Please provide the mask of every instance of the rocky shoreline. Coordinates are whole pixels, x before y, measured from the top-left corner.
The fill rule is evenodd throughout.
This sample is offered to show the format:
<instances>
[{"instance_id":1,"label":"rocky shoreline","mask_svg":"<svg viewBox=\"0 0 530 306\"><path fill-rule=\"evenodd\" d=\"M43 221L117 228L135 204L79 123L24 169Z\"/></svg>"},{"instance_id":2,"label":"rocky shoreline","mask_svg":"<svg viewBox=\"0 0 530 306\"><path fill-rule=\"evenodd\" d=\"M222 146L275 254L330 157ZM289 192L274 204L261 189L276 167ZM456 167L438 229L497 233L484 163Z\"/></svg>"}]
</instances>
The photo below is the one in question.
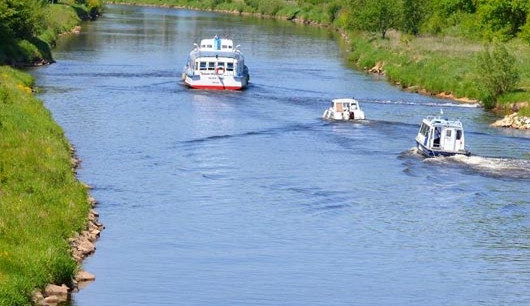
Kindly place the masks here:
<instances>
[{"instance_id":1,"label":"rocky shoreline","mask_svg":"<svg viewBox=\"0 0 530 306\"><path fill-rule=\"evenodd\" d=\"M496 127L501 127L518 129L525 130L530 130L530 117L522 116L520 116L516 113L512 113L514 114L507 115L503 118L491 124L491 126Z\"/></svg>"},{"instance_id":2,"label":"rocky shoreline","mask_svg":"<svg viewBox=\"0 0 530 306\"><path fill-rule=\"evenodd\" d=\"M84 230L79 233L75 233L74 237L68 239L71 249L72 258L76 261L79 268L84 259L96 251L95 243L104 227L99 221L99 214L95 209L97 202L93 197L89 195L87 201L90 206L88 217L88 221ZM32 301L35 305L46 306L55 306L70 299L71 293L78 292L80 288L83 288L86 284L95 280L94 275L80 268L73 279L70 284L49 284L42 290L35 290L32 297ZM77 157L72 157L72 171L75 173L80 161ZM75 156L73 147L70 148L72 156ZM85 185L88 191L92 188L87 185Z\"/></svg>"}]
</instances>

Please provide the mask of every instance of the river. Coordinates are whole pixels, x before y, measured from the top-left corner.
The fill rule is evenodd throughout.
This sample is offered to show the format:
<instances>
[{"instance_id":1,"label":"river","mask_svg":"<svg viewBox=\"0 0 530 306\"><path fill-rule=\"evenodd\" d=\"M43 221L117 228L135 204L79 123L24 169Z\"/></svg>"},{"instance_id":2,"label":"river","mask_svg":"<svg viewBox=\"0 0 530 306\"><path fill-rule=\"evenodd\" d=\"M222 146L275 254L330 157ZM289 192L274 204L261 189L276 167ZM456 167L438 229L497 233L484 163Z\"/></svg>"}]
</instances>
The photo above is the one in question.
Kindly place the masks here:
<instances>
[{"instance_id":1,"label":"river","mask_svg":"<svg viewBox=\"0 0 530 306\"><path fill-rule=\"evenodd\" d=\"M92 186L101 222L106 224L95 253L84 262L84 268L97 276L95 281L73 296L72 305L520 305L530 305L530 133L489 127L494 117L480 108L402 91L383 80L348 68L340 37L326 29L272 20L166 8L110 6L98 21L84 24L81 34L62 38L54 52L57 63L32 70L41 98L76 149L82 162L77 174L80 180ZM236 92L190 90L180 83L180 72L193 43L216 34L232 38L245 54L251 77L249 89ZM462 119L472 157L424 159L414 152L414 140L422 117L438 113L441 107L449 117ZM361 123L331 123L320 118L332 98L354 96L359 99L368 119Z\"/></svg>"}]
</instances>

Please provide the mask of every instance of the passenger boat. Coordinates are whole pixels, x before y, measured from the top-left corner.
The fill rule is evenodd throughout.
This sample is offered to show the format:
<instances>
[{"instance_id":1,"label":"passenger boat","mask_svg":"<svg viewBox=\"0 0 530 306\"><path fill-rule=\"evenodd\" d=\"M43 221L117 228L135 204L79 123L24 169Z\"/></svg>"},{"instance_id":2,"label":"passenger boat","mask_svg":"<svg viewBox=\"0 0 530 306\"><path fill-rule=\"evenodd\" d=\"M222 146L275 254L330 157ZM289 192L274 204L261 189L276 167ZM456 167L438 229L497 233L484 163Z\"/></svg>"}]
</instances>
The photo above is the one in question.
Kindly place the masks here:
<instances>
[{"instance_id":1,"label":"passenger boat","mask_svg":"<svg viewBox=\"0 0 530 306\"><path fill-rule=\"evenodd\" d=\"M239 90L247 87L249 80L249 73L244 61L244 57L239 49L239 45L234 47L232 40L228 39L220 38L216 35L213 39L202 39L199 47L196 43L194 49L190 53L182 74L182 78L184 82L188 87L200 89Z\"/></svg>"},{"instance_id":2,"label":"passenger boat","mask_svg":"<svg viewBox=\"0 0 530 306\"><path fill-rule=\"evenodd\" d=\"M324 111L322 117L326 119L337 120L361 120L365 119L365 115L360 106L358 100L351 98L341 98L339 99L333 99L329 108Z\"/></svg>"},{"instance_id":3,"label":"passenger boat","mask_svg":"<svg viewBox=\"0 0 530 306\"><path fill-rule=\"evenodd\" d=\"M421 125L415 140L419 151L424 155L428 157L462 155L470 156L470 152L466 149L465 144L464 131L461 121L457 120L451 120L437 116L429 116L424 118ZM444 115L442 111L440 115Z\"/></svg>"}]
</instances>

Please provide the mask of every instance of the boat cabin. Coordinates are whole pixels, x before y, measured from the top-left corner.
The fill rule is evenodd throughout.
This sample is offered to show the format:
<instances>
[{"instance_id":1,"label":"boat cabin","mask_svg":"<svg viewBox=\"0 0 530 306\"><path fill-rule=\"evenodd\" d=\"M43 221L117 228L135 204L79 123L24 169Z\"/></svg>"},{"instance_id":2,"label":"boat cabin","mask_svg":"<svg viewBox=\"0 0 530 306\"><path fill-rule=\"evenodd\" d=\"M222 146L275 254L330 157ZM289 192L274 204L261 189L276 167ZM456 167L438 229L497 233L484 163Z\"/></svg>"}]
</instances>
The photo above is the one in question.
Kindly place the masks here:
<instances>
[{"instance_id":1,"label":"boat cabin","mask_svg":"<svg viewBox=\"0 0 530 306\"><path fill-rule=\"evenodd\" d=\"M331 103L331 108L336 112L342 112L346 111L346 112L358 110L360 109L359 105L357 100L351 99L333 99Z\"/></svg>"},{"instance_id":2,"label":"boat cabin","mask_svg":"<svg viewBox=\"0 0 530 306\"><path fill-rule=\"evenodd\" d=\"M469 152L465 149L464 134L462 123L458 120L452 121L445 118L429 116L422 121L416 140L419 149L425 154L429 156L437 156L441 155L445 156L457 154L464 154L469 155Z\"/></svg>"},{"instance_id":3,"label":"boat cabin","mask_svg":"<svg viewBox=\"0 0 530 306\"><path fill-rule=\"evenodd\" d=\"M337 120L365 120L365 115L360 106L358 101L354 99L350 98L340 98L338 99L333 99L329 108L324 111L322 117L326 119Z\"/></svg>"},{"instance_id":4,"label":"boat cabin","mask_svg":"<svg viewBox=\"0 0 530 306\"><path fill-rule=\"evenodd\" d=\"M233 41L230 39L226 39L220 38L216 36L212 39L202 39L200 45L200 49L203 51L233 51L234 49L233 45Z\"/></svg>"}]
</instances>

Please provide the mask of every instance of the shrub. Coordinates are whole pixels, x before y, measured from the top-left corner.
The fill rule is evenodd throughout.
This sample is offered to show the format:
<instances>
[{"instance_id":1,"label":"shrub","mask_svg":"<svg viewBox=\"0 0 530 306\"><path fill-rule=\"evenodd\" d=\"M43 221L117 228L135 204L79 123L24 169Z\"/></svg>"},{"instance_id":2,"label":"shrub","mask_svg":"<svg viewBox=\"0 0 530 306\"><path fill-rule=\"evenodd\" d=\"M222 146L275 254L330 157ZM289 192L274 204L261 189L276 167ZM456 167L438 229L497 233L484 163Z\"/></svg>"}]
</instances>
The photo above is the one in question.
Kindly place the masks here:
<instances>
[{"instance_id":1,"label":"shrub","mask_svg":"<svg viewBox=\"0 0 530 306\"><path fill-rule=\"evenodd\" d=\"M495 43L493 49L486 48L484 51L478 54L476 62L476 78L482 89L482 98L485 108L493 108L498 97L504 93L512 91L516 86L520 78L519 72L516 66L515 58L509 53L504 45L499 43Z\"/></svg>"}]
</instances>

